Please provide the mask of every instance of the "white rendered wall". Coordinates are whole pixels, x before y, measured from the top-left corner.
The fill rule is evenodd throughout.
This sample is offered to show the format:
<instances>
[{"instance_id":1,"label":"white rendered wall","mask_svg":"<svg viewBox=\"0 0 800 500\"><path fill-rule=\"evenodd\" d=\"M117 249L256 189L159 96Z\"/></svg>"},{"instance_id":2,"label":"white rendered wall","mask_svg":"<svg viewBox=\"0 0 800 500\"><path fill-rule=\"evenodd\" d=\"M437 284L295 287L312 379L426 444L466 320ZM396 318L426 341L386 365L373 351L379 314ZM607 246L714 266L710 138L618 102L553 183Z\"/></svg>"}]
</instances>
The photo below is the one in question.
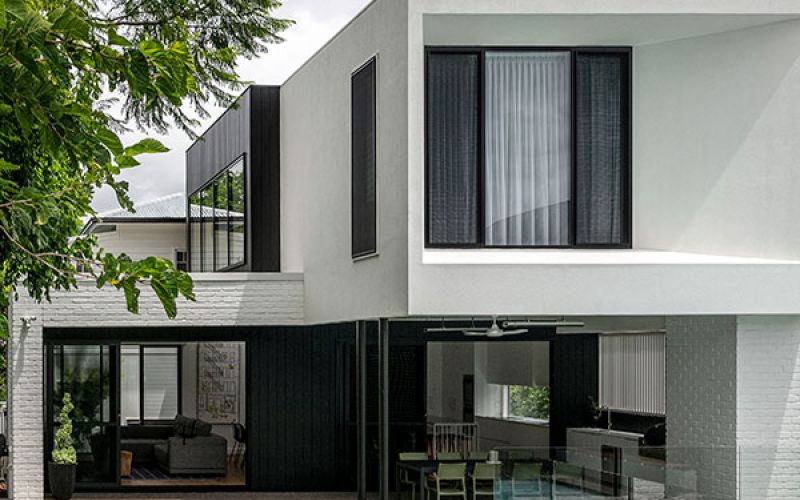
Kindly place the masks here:
<instances>
[{"instance_id":1,"label":"white rendered wall","mask_svg":"<svg viewBox=\"0 0 800 500\"><path fill-rule=\"evenodd\" d=\"M634 231L636 247L715 254L797 259L800 255L800 232L796 223L800 208L800 169L796 168L800 152L800 107L794 105L800 92L800 21L791 21L767 26L635 48Z\"/></svg>"},{"instance_id":2,"label":"white rendered wall","mask_svg":"<svg viewBox=\"0 0 800 500\"><path fill-rule=\"evenodd\" d=\"M117 230L112 233L102 233L97 235L98 245L108 252L115 254L125 253L134 259L140 259L151 256L166 258L174 262L175 250L186 250L186 233L185 223L180 222L176 223L153 223L117 224Z\"/></svg>"},{"instance_id":3,"label":"white rendered wall","mask_svg":"<svg viewBox=\"0 0 800 500\"><path fill-rule=\"evenodd\" d=\"M284 83L281 93L281 121L282 199L299 197L305 201L302 207L292 202L284 206L284 217L295 217L294 211L301 214L301 229L284 226L285 252L302 246L303 256L302 264L306 282L306 311L309 322L326 322L346 319L401 315L405 313L407 298L407 217L406 213L407 149L406 134L407 82L406 75L407 55L406 0L379 0L364 11ZM377 54L378 104L377 108L378 256L354 262L351 256L351 157L350 153L351 73Z\"/></svg>"},{"instance_id":4,"label":"white rendered wall","mask_svg":"<svg viewBox=\"0 0 800 500\"><path fill-rule=\"evenodd\" d=\"M800 75L791 74L778 92L767 83L776 81L776 68L790 69L787 62L800 56L800 44L795 43L797 21L762 23L797 17L798 3L730 2L485 2L441 0L421 1L411 1L409 20L409 235L409 315L476 314L573 315L793 314L799 312L800 268L797 263L800 233L790 225L800 209L792 194L800 187L800 173L790 162L800 155L795 131L800 124L798 107L785 105L800 89ZM634 221L635 251L459 250L424 249L424 48L427 43L462 45L470 41L478 45L612 43L634 46ZM722 196L710 191L714 183L696 189L688 172L704 181L714 166L703 163L704 154L738 159ZM702 116L701 124L738 126L752 117L751 108L766 113L744 145L724 139L725 131L683 122L673 125L678 116ZM732 88L747 87L741 106L727 100L707 110L694 95L705 95L731 81ZM720 61L707 62L717 73L703 71L704 57L713 48L720 51ZM792 259L786 261L734 260L727 255ZM744 54L737 58L722 48L724 39ZM681 41L652 44L653 40L667 40L722 31ZM672 81L674 73L683 99L675 98ZM686 159L681 166L665 165L665 156L673 163ZM687 54L687 65L681 66L678 54ZM576 14L542 16L536 13ZM664 63L675 57L673 66ZM615 15L630 12L635 16Z\"/></svg>"},{"instance_id":5,"label":"white rendered wall","mask_svg":"<svg viewBox=\"0 0 800 500\"><path fill-rule=\"evenodd\" d=\"M746 500L797 498L800 490L800 317L752 317L738 317L737 342L737 435L739 450L741 498Z\"/></svg>"}]
</instances>

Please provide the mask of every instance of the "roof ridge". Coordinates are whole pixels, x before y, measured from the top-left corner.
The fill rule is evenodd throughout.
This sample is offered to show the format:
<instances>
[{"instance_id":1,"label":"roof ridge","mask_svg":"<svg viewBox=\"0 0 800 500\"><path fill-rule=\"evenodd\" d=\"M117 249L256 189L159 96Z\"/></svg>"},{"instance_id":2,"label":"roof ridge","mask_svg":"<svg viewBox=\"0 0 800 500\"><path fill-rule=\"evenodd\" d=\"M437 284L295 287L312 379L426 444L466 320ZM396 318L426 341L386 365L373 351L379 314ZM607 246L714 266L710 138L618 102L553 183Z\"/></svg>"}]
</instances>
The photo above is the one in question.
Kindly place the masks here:
<instances>
[{"instance_id":1,"label":"roof ridge","mask_svg":"<svg viewBox=\"0 0 800 500\"><path fill-rule=\"evenodd\" d=\"M134 209L137 210L140 208L148 206L178 197L183 197L183 192L176 192L170 194L150 199L140 203L134 203ZM97 214L96 218L111 217L115 215L115 214L134 213L121 207L118 208L99 213Z\"/></svg>"}]
</instances>

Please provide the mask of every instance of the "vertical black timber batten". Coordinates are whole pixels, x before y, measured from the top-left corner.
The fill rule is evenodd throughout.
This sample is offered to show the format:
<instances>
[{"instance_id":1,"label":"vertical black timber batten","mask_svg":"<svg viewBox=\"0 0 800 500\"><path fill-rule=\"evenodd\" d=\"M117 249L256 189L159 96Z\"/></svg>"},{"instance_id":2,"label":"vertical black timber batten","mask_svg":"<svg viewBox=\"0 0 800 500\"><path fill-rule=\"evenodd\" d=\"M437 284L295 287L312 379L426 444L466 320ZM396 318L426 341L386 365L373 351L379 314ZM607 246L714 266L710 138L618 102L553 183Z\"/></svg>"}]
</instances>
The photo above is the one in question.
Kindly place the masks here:
<instances>
[{"instance_id":1,"label":"vertical black timber batten","mask_svg":"<svg viewBox=\"0 0 800 500\"><path fill-rule=\"evenodd\" d=\"M270 272L280 272L281 259L280 254L280 117L280 88L272 86L253 86L250 90L252 99L250 108L251 136L251 181L248 196L252 216L248 236L251 243L251 263L253 271Z\"/></svg>"},{"instance_id":2,"label":"vertical black timber batten","mask_svg":"<svg viewBox=\"0 0 800 500\"><path fill-rule=\"evenodd\" d=\"M278 327L265 329L249 337L247 342L248 420L248 476L250 489L258 491L353 491L356 485L341 473L343 466L351 471L355 464L347 463L346 443L337 438L346 432L347 422L343 420L343 368L338 355L344 345L355 345L353 324L338 324L309 327Z\"/></svg>"},{"instance_id":3,"label":"vertical black timber batten","mask_svg":"<svg viewBox=\"0 0 800 500\"><path fill-rule=\"evenodd\" d=\"M248 88L231 108L225 111L186 151L186 191L188 197L207 184L239 158L244 158L245 168L246 234L245 250L246 264L231 271L280 272L280 91L280 87L255 85ZM191 249L191 240L187 238L187 248Z\"/></svg>"}]
</instances>

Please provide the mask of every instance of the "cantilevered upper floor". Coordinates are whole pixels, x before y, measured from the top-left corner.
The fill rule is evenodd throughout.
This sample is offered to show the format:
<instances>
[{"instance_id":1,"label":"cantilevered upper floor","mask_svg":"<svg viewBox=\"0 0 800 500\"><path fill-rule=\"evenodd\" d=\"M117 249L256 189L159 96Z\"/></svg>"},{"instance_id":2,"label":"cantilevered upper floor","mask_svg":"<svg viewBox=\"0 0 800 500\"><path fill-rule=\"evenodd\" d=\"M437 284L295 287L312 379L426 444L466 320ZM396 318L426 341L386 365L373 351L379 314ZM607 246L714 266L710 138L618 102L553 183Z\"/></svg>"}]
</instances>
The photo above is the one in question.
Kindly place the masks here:
<instances>
[{"instance_id":1,"label":"cantilevered upper floor","mask_svg":"<svg viewBox=\"0 0 800 500\"><path fill-rule=\"evenodd\" d=\"M273 125L266 132L251 128L249 138L219 122L209 132L259 145L271 154L270 181L244 183L245 221L258 212L272 222L256 228L248 221L243 243L254 259L259 253L256 237L266 237L270 267L250 269L304 273L307 321L316 322L382 316L469 314L611 315L625 314L800 313L795 297L800 290L800 233L793 224L800 212L800 172L794 165L800 154L800 108L793 105L800 89L800 5L790 1L592 1L380 0L373 2L280 87L278 105L271 105ZM235 216L202 222L204 247L223 248L230 267ZM189 151L189 170L200 160L216 165L202 170L206 182L238 157L209 152L210 139ZM210 199L237 184L228 177L226 187L205 188L191 179L188 191Z\"/></svg>"}]
</instances>

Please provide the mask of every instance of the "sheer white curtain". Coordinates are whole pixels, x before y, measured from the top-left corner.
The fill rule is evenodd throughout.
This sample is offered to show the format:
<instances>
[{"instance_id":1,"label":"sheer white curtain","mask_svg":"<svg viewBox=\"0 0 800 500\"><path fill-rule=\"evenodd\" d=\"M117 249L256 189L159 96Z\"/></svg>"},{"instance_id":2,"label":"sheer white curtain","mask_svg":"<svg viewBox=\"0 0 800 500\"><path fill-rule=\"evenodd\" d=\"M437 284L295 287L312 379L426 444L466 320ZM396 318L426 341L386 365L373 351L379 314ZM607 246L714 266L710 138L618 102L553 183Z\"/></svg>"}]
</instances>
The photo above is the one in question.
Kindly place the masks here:
<instances>
[{"instance_id":1,"label":"sheer white curtain","mask_svg":"<svg viewBox=\"0 0 800 500\"><path fill-rule=\"evenodd\" d=\"M571 105L570 70L570 54L566 52L498 52L486 53L485 85L486 99L485 119L486 153L485 237L487 245L508 246L519 245L556 246L569 244L569 221L571 153L570 115Z\"/></svg>"}]
</instances>

